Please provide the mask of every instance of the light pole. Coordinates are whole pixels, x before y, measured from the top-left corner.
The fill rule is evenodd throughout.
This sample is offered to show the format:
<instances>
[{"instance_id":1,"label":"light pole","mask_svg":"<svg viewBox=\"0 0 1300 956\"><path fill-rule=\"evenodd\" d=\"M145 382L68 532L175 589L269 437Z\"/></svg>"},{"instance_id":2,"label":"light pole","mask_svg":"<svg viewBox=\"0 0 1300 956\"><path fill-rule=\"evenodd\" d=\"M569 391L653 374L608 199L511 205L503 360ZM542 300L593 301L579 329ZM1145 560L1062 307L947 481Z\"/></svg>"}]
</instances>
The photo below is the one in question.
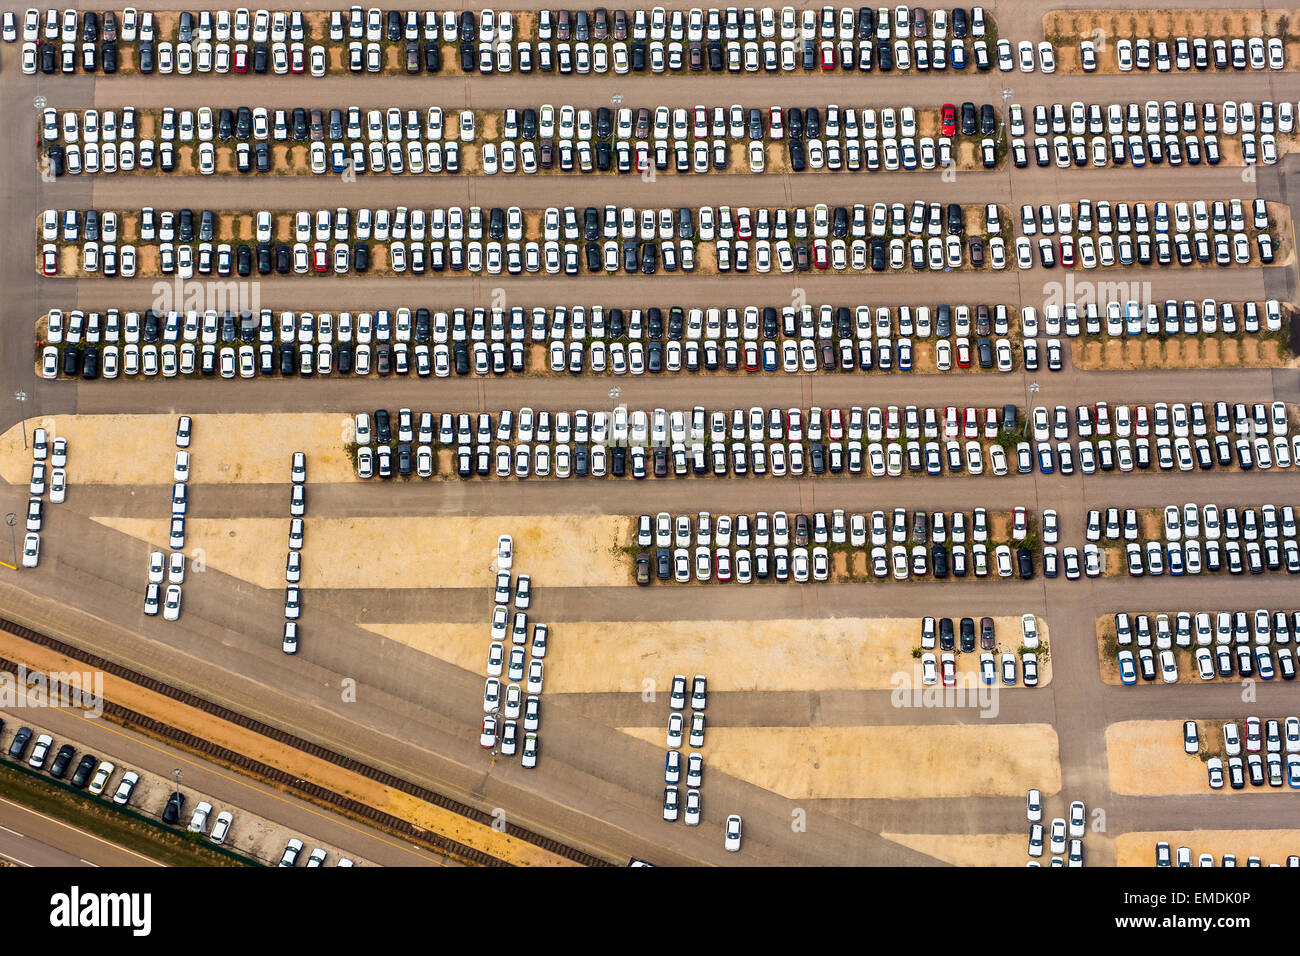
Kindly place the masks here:
<instances>
[{"instance_id":1,"label":"light pole","mask_svg":"<svg viewBox=\"0 0 1300 956\"><path fill-rule=\"evenodd\" d=\"M182 771L180 768L174 768L172 772L176 781L176 790L179 791L181 785Z\"/></svg>"},{"instance_id":2,"label":"light pole","mask_svg":"<svg viewBox=\"0 0 1300 956\"><path fill-rule=\"evenodd\" d=\"M16 548L16 537L15 526L17 521L17 517L15 513L8 513L5 518L5 522L11 528L11 544L13 552L13 558L15 570L19 567L18 558Z\"/></svg>"},{"instance_id":3,"label":"light pole","mask_svg":"<svg viewBox=\"0 0 1300 956\"><path fill-rule=\"evenodd\" d=\"M612 386L609 391L609 396L611 400L611 412L609 428L609 434L611 445L613 444L613 432L615 413L617 401L621 394L621 389L617 386Z\"/></svg>"},{"instance_id":4,"label":"light pole","mask_svg":"<svg viewBox=\"0 0 1300 956\"><path fill-rule=\"evenodd\" d=\"M1032 414L1032 395L1037 394L1040 389L1039 383L1035 381L1028 384L1027 389L1027 397L1025 421L1022 431L1022 435L1027 435L1030 421Z\"/></svg>"},{"instance_id":5,"label":"light pole","mask_svg":"<svg viewBox=\"0 0 1300 956\"><path fill-rule=\"evenodd\" d=\"M1006 125L1006 120L1007 106L1010 99L1014 92L1011 88L1004 88L1001 92L1003 107L999 131L999 139L1002 139L1002 131Z\"/></svg>"},{"instance_id":6,"label":"light pole","mask_svg":"<svg viewBox=\"0 0 1300 956\"><path fill-rule=\"evenodd\" d=\"M22 389L15 392L15 398L20 407L20 420L22 428L24 444L24 449L28 449L28 445L25 427L25 411L24 411L27 394Z\"/></svg>"}]
</instances>

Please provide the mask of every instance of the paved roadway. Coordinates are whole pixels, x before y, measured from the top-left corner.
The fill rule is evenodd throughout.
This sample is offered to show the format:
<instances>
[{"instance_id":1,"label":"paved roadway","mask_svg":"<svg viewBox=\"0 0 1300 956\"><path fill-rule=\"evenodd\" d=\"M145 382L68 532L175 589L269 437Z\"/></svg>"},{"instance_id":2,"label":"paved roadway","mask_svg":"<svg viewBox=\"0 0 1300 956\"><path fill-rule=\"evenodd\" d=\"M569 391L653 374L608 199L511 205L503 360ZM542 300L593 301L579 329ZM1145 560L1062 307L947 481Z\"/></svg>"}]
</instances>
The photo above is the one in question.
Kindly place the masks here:
<instances>
[{"instance_id":1,"label":"paved roadway","mask_svg":"<svg viewBox=\"0 0 1300 956\"><path fill-rule=\"evenodd\" d=\"M662 724L664 714L628 694L546 695L542 764L535 774L504 760L490 767L467 728L477 725L481 678L366 631L357 623L390 620L480 620L488 597L455 590L310 594L309 640L294 661L277 650L282 597L213 571L190 580L179 626L142 618L137 577L120 573L141 561L142 546L88 520L87 515L155 513L136 489L75 488L51 522L40 571L0 579L0 604L14 617L407 776L618 860L634 855L666 863L933 864L934 859L880 839L878 832L1022 832L1019 799L793 801L714 771L705 790L705 826L695 830L658 821L662 749L620 735L614 726ZM471 381L46 383L34 380L28 343L34 317L49 307L144 307L152 300L151 281L40 280L30 267L32 224L40 208L157 206L225 208L617 202L636 205L773 204L921 199L1018 204L1079 199L1286 198L1294 158L1246 183L1239 169L1038 170L961 173L949 184L934 174L662 177L656 182L552 177L365 179L327 192L307 179L248 179L232 199L229 180L104 178L43 184L33 175L30 149L0 154L1 222L13 253L0 259L7 301L0 375L29 396L24 412L354 410L379 406L454 409L604 407L609 381L589 378ZM1112 832L1189 826L1273 826L1290 805L1283 794L1142 799L1113 794L1107 785L1104 728L1111 720L1240 715L1240 690L1235 685L1115 688L1098 680L1093 619L1132 606L1277 607L1293 602L1294 586L1284 575L1250 580L1023 582L988 584L635 589L548 589L544 607L549 620L811 617L1023 610L1043 614L1052 625L1054 681L1047 687L1004 694L998 722L1050 721L1059 731L1064 799L1107 808ZM876 481L842 479L592 483L589 491L554 482L433 484L403 488L400 506L383 486L313 488L313 514L483 514L910 507L952 510L1011 499L1058 509L1075 544L1086 507L1187 501L1296 503L1291 475L1232 474ZM952 77L795 78L609 77L516 79L366 79L25 78L8 68L0 76L0 109L20 119L18 142L34 141L34 94L59 107L199 104L497 106L542 102L600 105L617 91L627 103L932 105L957 98ZM659 278L267 280L261 286L264 307L309 309L485 303L499 286L518 304L595 303L783 304L801 287L809 302L889 304L947 300L1039 304L1061 270L950 275L941 288L918 276L689 278L673 284ZM646 379L620 383L630 404L684 406L1023 403L1030 375ZM1293 75L1031 77L995 74L962 77L960 97L998 102L1004 84L1020 103L1178 98L1277 99L1295 84ZM1298 371L1067 372L1041 375L1038 402L1300 399ZM714 725L816 725L974 721L973 713L893 710L881 692L759 692L712 695L708 717ZM1151 282L1151 297L1294 298L1294 269L1109 270L1075 280ZM195 488L196 516L278 514L284 487ZM1040 3L987 4L1009 38L1039 39ZM720 822L734 808L746 814L746 848L739 858L721 851ZM1281 684L1259 688L1259 712L1290 712ZM345 676L358 681L358 700L342 707L338 687ZM19 510L25 489L4 488L5 510ZM808 809L807 831L791 832L792 807ZM0 396L0 424L17 420L18 406ZM1102 846L1089 859L1114 860Z\"/></svg>"},{"instance_id":2,"label":"paved roadway","mask_svg":"<svg viewBox=\"0 0 1300 956\"><path fill-rule=\"evenodd\" d=\"M21 866L32 867L104 867L160 866L156 862L135 852L111 843L78 828L5 799L0 799L0 856Z\"/></svg>"}]
</instances>

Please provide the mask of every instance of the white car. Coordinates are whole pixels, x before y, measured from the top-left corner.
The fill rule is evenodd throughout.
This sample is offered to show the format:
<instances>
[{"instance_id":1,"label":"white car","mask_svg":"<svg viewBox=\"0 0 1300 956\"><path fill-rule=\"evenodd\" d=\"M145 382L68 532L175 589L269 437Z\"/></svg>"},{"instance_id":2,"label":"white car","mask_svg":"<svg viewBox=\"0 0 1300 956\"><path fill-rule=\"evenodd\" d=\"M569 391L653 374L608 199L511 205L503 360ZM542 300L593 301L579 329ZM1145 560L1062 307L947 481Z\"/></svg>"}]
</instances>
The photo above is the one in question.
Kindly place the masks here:
<instances>
[{"instance_id":1,"label":"white car","mask_svg":"<svg viewBox=\"0 0 1300 956\"><path fill-rule=\"evenodd\" d=\"M166 590L163 606L163 616L165 620L172 621L178 620L181 608L182 594L182 587L177 584L169 584Z\"/></svg>"},{"instance_id":2,"label":"white car","mask_svg":"<svg viewBox=\"0 0 1300 956\"><path fill-rule=\"evenodd\" d=\"M233 815L228 811L222 811L216 818L208 837L209 841L219 845L224 843L228 835L230 828L233 823Z\"/></svg>"},{"instance_id":3,"label":"white car","mask_svg":"<svg viewBox=\"0 0 1300 956\"><path fill-rule=\"evenodd\" d=\"M513 562L513 538L509 535L502 535L498 537L497 548L497 571L508 571L512 568Z\"/></svg>"},{"instance_id":4,"label":"white car","mask_svg":"<svg viewBox=\"0 0 1300 956\"><path fill-rule=\"evenodd\" d=\"M727 851L735 852L740 849L742 838L742 817L737 814L731 814L726 818L725 825L724 846Z\"/></svg>"},{"instance_id":5,"label":"white car","mask_svg":"<svg viewBox=\"0 0 1300 956\"><path fill-rule=\"evenodd\" d=\"M25 535L22 556L22 566L25 568L33 568L37 567L39 562L40 542L40 535L34 532L30 532Z\"/></svg>"},{"instance_id":6,"label":"white car","mask_svg":"<svg viewBox=\"0 0 1300 956\"><path fill-rule=\"evenodd\" d=\"M206 828L207 820L213 808L210 802L203 801L198 804L193 814L190 822L187 828L189 832L200 833Z\"/></svg>"},{"instance_id":7,"label":"white car","mask_svg":"<svg viewBox=\"0 0 1300 956\"><path fill-rule=\"evenodd\" d=\"M1042 817L1042 799L1041 792L1037 788L1028 790L1026 804L1027 818L1029 822L1034 823L1040 822Z\"/></svg>"}]
</instances>

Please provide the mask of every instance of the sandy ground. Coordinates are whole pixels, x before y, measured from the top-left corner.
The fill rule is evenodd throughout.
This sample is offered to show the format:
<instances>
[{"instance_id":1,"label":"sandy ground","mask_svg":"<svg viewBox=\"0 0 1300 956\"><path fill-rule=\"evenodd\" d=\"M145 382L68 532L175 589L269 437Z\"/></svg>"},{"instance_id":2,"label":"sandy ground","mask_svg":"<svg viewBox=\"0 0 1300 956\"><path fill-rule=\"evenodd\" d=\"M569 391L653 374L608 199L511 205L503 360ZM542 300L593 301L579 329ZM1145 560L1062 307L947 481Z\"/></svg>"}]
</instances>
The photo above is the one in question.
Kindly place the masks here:
<instances>
[{"instance_id":1,"label":"sandy ground","mask_svg":"<svg viewBox=\"0 0 1300 956\"><path fill-rule=\"evenodd\" d=\"M195 415L191 445L191 483L288 483L291 448L306 452L310 482L355 482L355 469L343 442L350 435L351 419L337 414ZM45 427L51 441L56 437L67 437L69 494L74 494L77 483L127 485L171 484L178 414L138 415L58 415L26 421L28 438L35 427ZM31 452L23 447L21 425L14 425L0 437L0 474L10 483L25 484L30 476ZM114 454L89 452L110 448Z\"/></svg>"},{"instance_id":2,"label":"sandy ground","mask_svg":"<svg viewBox=\"0 0 1300 956\"><path fill-rule=\"evenodd\" d=\"M1172 338L1162 342L1157 339L1110 338L1089 340L1077 340L1071 343L1072 361L1075 367L1085 370L1105 370L1151 368L1175 368L1194 369L1236 367L1249 368L1286 366L1290 361L1284 357L1280 341L1275 338L1209 336L1202 338Z\"/></svg>"},{"instance_id":3,"label":"sandy ground","mask_svg":"<svg viewBox=\"0 0 1300 956\"><path fill-rule=\"evenodd\" d=\"M398 816L498 857L522 865L569 865L567 861L531 844L378 783L167 698L110 675L104 675L104 698L215 742L230 749ZM71 671L81 669L79 664L0 630L0 655L42 671Z\"/></svg>"},{"instance_id":4,"label":"sandy ground","mask_svg":"<svg viewBox=\"0 0 1300 956\"><path fill-rule=\"evenodd\" d=\"M882 837L956 866L1023 866L1027 857L1027 834L955 834L881 833Z\"/></svg>"},{"instance_id":5,"label":"sandy ground","mask_svg":"<svg viewBox=\"0 0 1300 956\"><path fill-rule=\"evenodd\" d=\"M489 588L494 581L493 563L497 536L505 531L515 537L516 570L530 572L536 586L605 586L630 584L629 573L615 545L627 522L623 517L562 516L424 517L306 519L302 582L305 589L342 588ZM202 549L208 566L267 589L283 588L285 551L276 544L287 543L289 520L287 509L284 519L189 519L186 524L186 551ZM167 515L160 512L158 519L93 517L96 522L163 548L167 543ZM400 540L402 548L390 546Z\"/></svg>"},{"instance_id":6,"label":"sandy ground","mask_svg":"<svg viewBox=\"0 0 1300 956\"><path fill-rule=\"evenodd\" d=\"M850 798L902 799L943 797L1020 795L1033 786L1051 794L1061 789L1057 734L1050 725L1001 725L982 726L716 727L706 730L710 765L791 799ZM624 729L635 737L662 747L665 741L663 727Z\"/></svg>"},{"instance_id":7,"label":"sandy ground","mask_svg":"<svg viewBox=\"0 0 1300 956\"><path fill-rule=\"evenodd\" d=\"M548 672L548 689L560 693L616 692L641 694L648 679L661 689L669 686L674 673L711 673L711 688L721 691L753 690L892 689L896 674L917 685L912 648L918 645L919 619L832 618L820 620L613 622L571 622L550 626L548 656L558 661ZM485 593L483 625L458 625L439 623L362 624L369 629L477 673L482 667L489 633L486 614L491 598ZM995 653L1018 650L1020 637L1019 617L995 618L998 633L1006 636ZM957 655L958 673L978 676L978 653ZM1050 663L1045 657L1040 667L1040 685L1050 681ZM724 672L716 670L719 659L731 662ZM1047 639L1047 627L1040 621L1040 630ZM531 572L530 561L520 566Z\"/></svg>"},{"instance_id":8,"label":"sandy ground","mask_svg":"<svg viewBox=\"0 0 1300 956\"><path fill-rule=\"evenodd\" d=\"M1153 720L1149 721L1128 721L1110 724L1106 730L1106 741L1110 788L1113 792L1131 795L1197 794L1210 792L1204 763L1200 758L1184 753L1182 743L1182 720ZM1202 728L1202 746L1208 740ZM1251 788L1246 790L1268 790L1272 788Z\"/></svg>"},{"instance_id":9,"label":"sandy ground","mask_svg":"<svg viewBox=\"0 0 1300 956\"><path fill-rule=\"evenodd\" d=\"M1278 864L1285 865L1287 856L1300 852L1300 830L1211 830L1132 832L1121 835L1115 839L1117 865L1123 867L1155 867L1156 842L1165 841L1170 844L1171 856L1176 854L1178 846L1188 846L1192 853L1193 864L1200 853L1213 853L1217 867L1224 853L1236 854L1237 866L1244 866L1249 855L1259 856L1263 865Z\"/></svg>"}]
</instances>

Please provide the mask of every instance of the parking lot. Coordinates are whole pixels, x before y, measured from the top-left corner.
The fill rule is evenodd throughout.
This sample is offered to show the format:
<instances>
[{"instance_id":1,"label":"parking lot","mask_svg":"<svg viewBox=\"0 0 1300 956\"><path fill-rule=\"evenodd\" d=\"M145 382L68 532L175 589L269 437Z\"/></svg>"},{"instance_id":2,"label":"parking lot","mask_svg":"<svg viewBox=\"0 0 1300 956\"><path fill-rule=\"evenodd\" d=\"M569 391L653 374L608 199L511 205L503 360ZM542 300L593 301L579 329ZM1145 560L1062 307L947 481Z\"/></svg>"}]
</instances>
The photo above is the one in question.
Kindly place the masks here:
<instances>
[{"instance_id":1,"label":"parking lot","mask_svg":"<svg viewBox=\"0 0 1300 956\"><path fill-rule=\"evenodd\" d=\"M282 725L618 863L1025 865L1025 790L1041 789L1055 817L1075 798L1106 811L1108 829L1087 834L1087 865L1154 865L1156 842L1280 863L1298 850L1289 786L1209 790L1204 762L1182 751L1181 724L1290 715L1286 675L1257 681L1258 703L1241 704L1240 677L1198 677L1196 614L1295 608L1284 533L1275 569L1253 574L1242 538L1243 574L1210 570L1201 528L1196 574L1161 522L1166 506L1294 507L1299 370L1294 354L1295 253L1289 194L1296 103L1277 104L1300 55L1289 31L1276 69L1260 11L1240 23L1242 70L1223 24L1202 21L1207 70L1182 69L1172 21L1146 35L1168 43L1169 68L1123 70L1111 41L1088 72L1074 32L1109 16L1011 0L987 5L985 72L967 36L968 70L936 69L931 36L906 40L908 65L882 72L876 38L816 37L808 70L801 38L786 57L777 9L770 71L763 40L719 44L715 71L709 39L673 41L671 21L621 73L614 39L524 75L520 44L548 42L530 9L462 71L458 19L429 77L425 37L355 41L383 47L379 75L352 77L348 38L329 40L329 16L308 17L301 78L286 38L284 77L270 48L266 74L200 68L137 74L138 48L123 42L116 75L18 70L23 39L1 46L0 107L25 123L0 168L28 188L0 213L15 246L0 266L9 290L2 369L24 397L8 405L0 445L7 511L28 515L34 427L68 441L66 501L45 504L38 565L0 578L13 617ZM541 758L533 770L479 746L496 539L509 533L549 629ZM267 139L215 136L215 175L202 175L200 118L172 173L88 171L85 111L137 110L138 136L160 142L162 109L214 111L266 110ZM710 678L702 824L663 822L665 695L678 673ZM177 416L193 417L183 610L176 622L144 615L149 552L168 549ZM1159 636L1152 636L1154 679L1121 682L1114 614L1169 614L1176 680L1161 680ZM307 456L299 646L282 653L292 455ZM523 112L573 107L573 169L525 170ZM49 108L77 116L81 172L36 177L32 149ZM997 622L993 650L921 646L923 618ZM939 163L944 104L992 109L993 130L952 134L955 168ZM583 172L578 126L607 107L609 175ZM476 133L430 191L411 187L469 110ZM914 110L915 168L890 163L883 110ZM790 106L827 124L837 104L840 135L804 136L806 170L792 168ZM420 174L401 126L401 174L390 168L388 110L417 111ZM1140 538L1089 536L1090 511L1140 514ZM1025 687L1019 620L1028 612L1042 628L1036 685ZM359 437L357 415L387 411L395 434L410 409L412 435ZM988 542L954 541L954 517L980 511L992 521ZM758 550L788 549L789 581L758 578ZM238 144L272 144L267 172L239 174ZM758 515L788 515L790 542L758 542ZM689 543L658 543L659 514L690 519ZM333 144L363 146L364 174L336 170ZM369 110L383 120L383 172L372 167ZM724 848L725 819L744 816L742 850ZM680 140L690 165L705 141L709 172L679 172ZM1142 576L1129 575L1125 544L1141 545ZM416 43L422 77L406 76L406 43ZM443 139L430 139L428 106L442 109ZM872 80L863 87L859 43L870 43ZM1192 614L1190 644L1179 643L1178 612ZM159 213L153 240L142 236L144 208ZM979 161L983 138L997 141L993 168ZM957 548L970 549L966 579L954 574ZM710 514L713 538L698 543L700 512ZM325 76L312 76L315 45L325 49ZM65 240L66 210L77 211L77 237ZM636 585L642 551L651 584Z\"/></svg>"}]
</instances>

